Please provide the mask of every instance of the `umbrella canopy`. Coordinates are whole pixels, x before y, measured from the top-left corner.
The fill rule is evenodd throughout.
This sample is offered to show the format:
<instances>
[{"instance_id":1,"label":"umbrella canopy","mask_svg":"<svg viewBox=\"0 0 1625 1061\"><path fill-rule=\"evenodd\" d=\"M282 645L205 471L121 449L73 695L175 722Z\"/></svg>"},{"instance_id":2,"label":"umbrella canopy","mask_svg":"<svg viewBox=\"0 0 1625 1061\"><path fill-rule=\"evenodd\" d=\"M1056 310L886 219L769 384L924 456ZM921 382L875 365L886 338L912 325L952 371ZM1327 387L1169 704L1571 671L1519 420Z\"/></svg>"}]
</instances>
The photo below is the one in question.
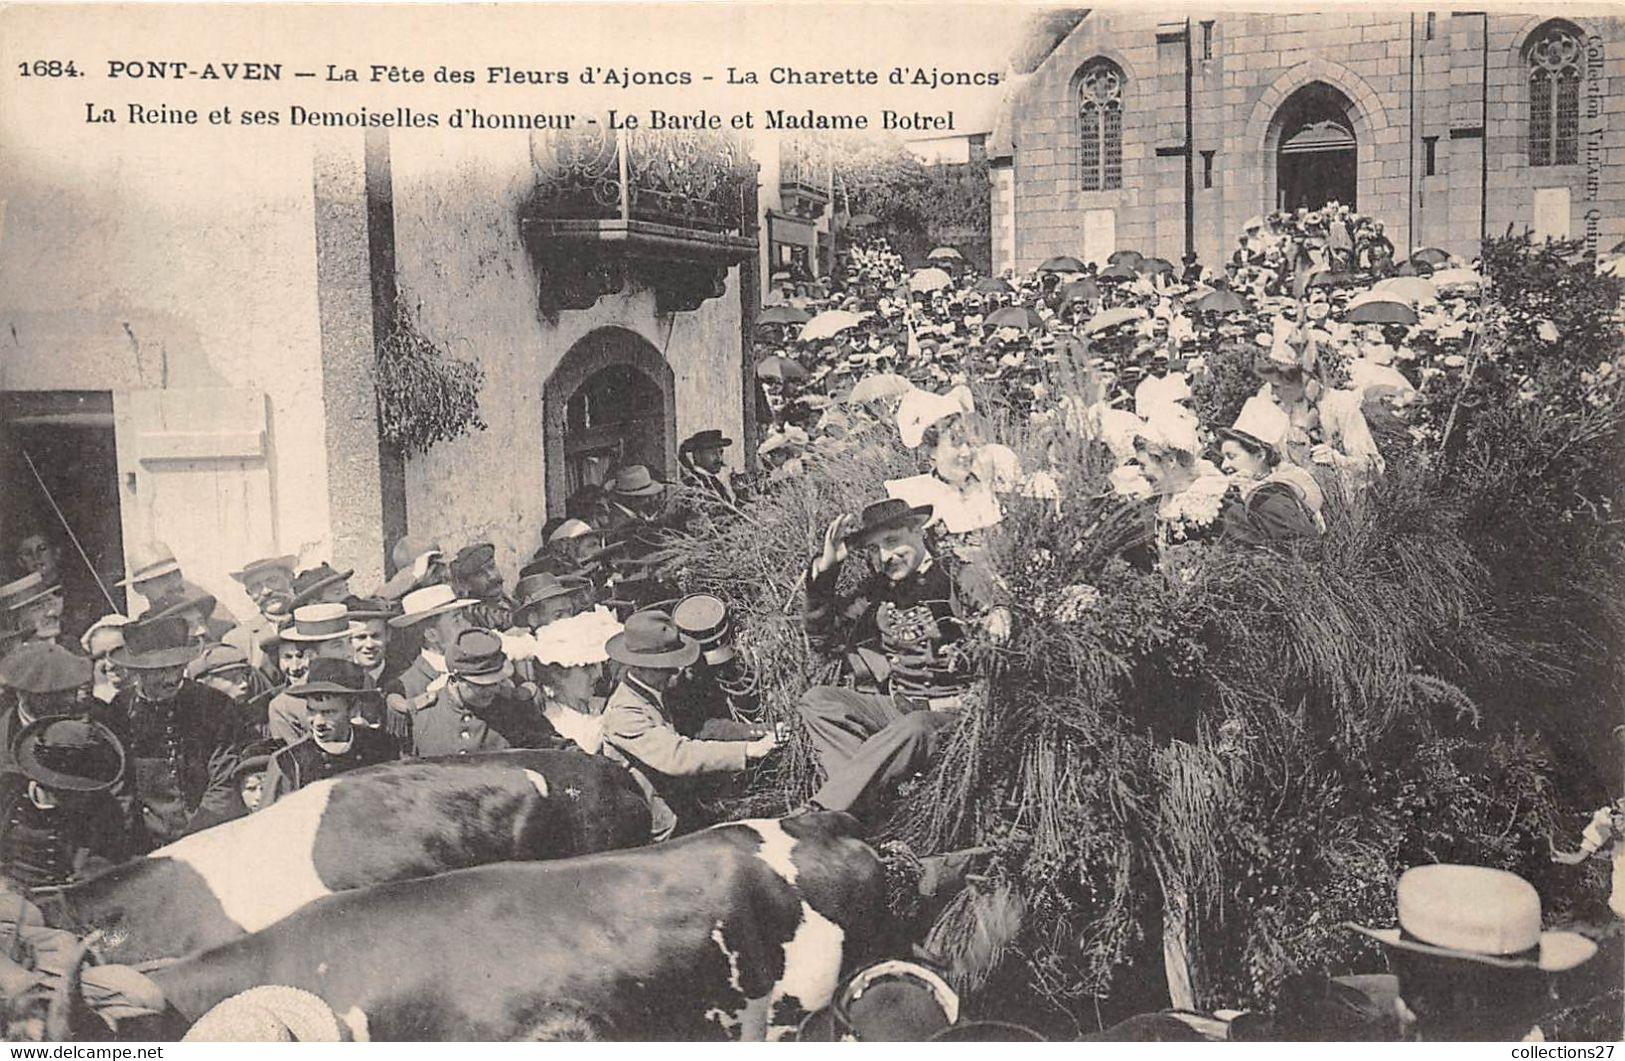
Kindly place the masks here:
<instances>
[{"instance_id":1,"label":"umbrella canopy","mask_svg":"<svg viewBox=\"0 0 1625 1061\"><path fill-rule=\"evenodd\" d=\"M971 287L971 291L980 294L1013 293L1014 289L1008 282L1001 278L985 277L976 281Z\"/></svg>"},{"instance_id":2,"label":"umbrella canopy","mask_svg":"<svg viewBox=\"0 0 1625 1061\"><path fill-rule=\"evenodd\" d=\"M805 379L809 374L799 363L779 355L772 355L759 362L756 367L757 377L763 379L776 379L781 381Z\"/></svg>"},{"instance_id":3,"label":"umbrella canopy","mask_svg":"<svg viewBox=\"0 0 1625 1061\"><path fill-rule=\"evenodd\" d=\"M1246 301L1235 292L1227 288L1219 288L1210 291L1195 301L1194 306L1197 312L1206 313L1225 314L1239 312L1250 312L1250 307Z\"/></svg>"},{"instance_id":4,"label":"umbrella canopy","mask_svg":"<svg viewBox=\"0 0 1625 1061\"><path fill-rule=\"evenodd\" d=\"M1086 277L1069 283L1059 289L1059 295L1063 303L1077 301L1099 301L1103 295L1098 285L1093 279Z\"/></svg>"},{"instance_id":5,"label":"umbrella canopy","mask_svg":"<svg viewBox=\"0 0 1625 1061\"><path fill-rule=\"evenodd\" d=\"M1094 334L1127 323L1143 319L1147 312L1141 307L1124 306L1105 310L1091 318L1084 326L1085 334Z\"/></svg>"},{"instance_id":6,"label":"umbrella canopy","mask_svg":"<svg viewBox=\"0 0 1625 1061\"><path fill-rule=\"evenodd\" d=\"M1077 259L1070 256L1061 255L1045 259L1038 267L1039 272L1083 272L1085 268L1084 264Z\"/></svg>"},{"instance_id":7,"label":"umbrella canopy","mask_svg":"<svg viewBox=\"0 0 1625 1061\"><path fill-rule=\"evenodd\" d=\"M1433 271L1433 267L1426 262L1411 259L1399 265L1395 271L1396 275L1403 276L1430 276Z\"/></svg>"},{"instance_id":8,"label":"umbrella canopy","mask_svg":"<svg viewBox=\"0 0 1625 1061\"><path fill-rule=\"evenodd\" d=\"M1435 247L1427 247L1417 251L1411 256L1411 260L1425 263L1436 268L1448 263L1450 256L1446 251Z\"/></svg>"},{"instance_id":9,"label":"umbrella canopy","mask_svg":"<svg viewBox=\"0 0 1625 1061\"><path fill-rule=\"evenodd\" d=\"M908 379L896 373L881 373L861 379L844 398L849 403L856 403L879 400L905 394L914 388Z\"/></svg>"},{"instance_id":10,"label":"umbrella canopy","mask_svg":"<svg viewBox=\"0 0 1625 1061\"><path fill-rule=\"evenodd\" d=\"M1149 258L1141 261L1137 267L1138 271L1145 275L1154 275L1160 273L1171 274L1175 271L1172 263L1164 259L1158 258Z\"/></svg>"},{"instance_id":11,"label":"umbrella canopy","mask_svg":"<svg viewBox=\"0 0 1625 1061\"><path fill-rule=\"evenodd\" d=\"M927 258L931 260L962 260L962 255L956 248L948 246L943 246L933 249L928 253Z\"/></svg>"},{"instance_id":12,"label":"umbrella canopy","mask_svg":"<svg viewBox=\"0 0 1625 1061\"><path fill-rule=\"evenodd\" d=\"M774 305L761 312L757 318L757 323L767 325L804 324L810 319L808 314L804 310L788 305Z\"/></svg>"},{"instance_id":13,"label":"umbrella canopy","mask_svg":"<svg viewBox=\"0 0 1625 1061\"><path fill-rule=\"evenodd\" d=\"M807 341L828 338L860 323L862 318L859 314L845 310L828 310L817 315L804 325L800 335L800 340Z\"/></svg>"},{"instance_id":14,"label":"umbrella canopy","mask_svg":"<svg viewBox=\"0 0 1625 1061\"><path fill-rule=\"evenodd\" d=\"M982 323L987 327L1008 327L1029 330L1043 327L1044 320L1036 311L1029 307L1021 306L1007 306L999 309L988 315Z\"/></svg>"},{"instance_id":15,"label":"umbrella canopy","mask_svg":"<svg viewBox=\"0 0 1625 1061\"><path fill-rule=\"evenodd\" d=\"M1436 301L1436 287L1435 282L1423 277L1399 277L1395 276L1381 281L1373 287L1373 291L1391 294L1413 303L1423 303Z\"/></svg>"},{"instance_id":16,"label":"umbrella canopy","mask_svg":"<svg viewBox=\"0 0 1625 1061\"><path fill-rule=\"evenodd\" d=\"M847 223L847 227L852 228L859 228L871 226L877 223L878 219L875 215L866 212L852 216Z\"/></svg>"},{"instance_id":17,"label":"umbrella canopy","mask_svg":"<svg viewBox=\"0 0 1625 1061\"><path fill-rule=\"evenodd\" d=\"M1137 275L1132 267L1124 263L1120 262L1109 266L1098 274L1098 279L1108 281L1121 281L1132 280Z\"/></svg>"},{"instance_id":18,"label":"umbrella canopy","mask_svg":"<svg viewBox=\"0 0 1625 1061\"><path fill-rule=\"evenodd\" d=\"M1137 251L1126 249L1113 251L1107 260L1110 265L1124 264L1131 269L1138 268L1143 259L1142 255Z\"/></svg>"},{"instance_id":19,"label":"umbrella canopy","mask_svg":"<svg viewBox=\"0 0 1625 1061\"><path fill-rule=\"evenodd\" d=\"M942 289L950 285L952 278L945 270L938 268L926 268L915 271L910 277L908 287L915 292L930 292Z\"/></svg>"},{"instance_id":20,"label":"umbrella canopy","mask_svg":"<svg viewBox=\"0 0 1625 1061\"><path fill-rule=\"evenodd\" d=\"M1352 299L1344 318L1347 322L1365 324L1398 324L1411 325L1416 323L1418 318L1415 309L1406 301L1388 292L1371 291Z\"/></svg>"},{"instance_id":21,"label":"umbrella canopy","mask_svg":"<svg viewBox=\"0 0 1625 1061\"><path fill-rule=\"evenodd\" d=\"M1483 278L1477 273L1469 269L1455 268L1442 270L1435 273L1429 278L1435 289L1441 291L1448 288L1461 287L1471 287L1475 288L1483 286Z\"/></svg>"}]
</instances>

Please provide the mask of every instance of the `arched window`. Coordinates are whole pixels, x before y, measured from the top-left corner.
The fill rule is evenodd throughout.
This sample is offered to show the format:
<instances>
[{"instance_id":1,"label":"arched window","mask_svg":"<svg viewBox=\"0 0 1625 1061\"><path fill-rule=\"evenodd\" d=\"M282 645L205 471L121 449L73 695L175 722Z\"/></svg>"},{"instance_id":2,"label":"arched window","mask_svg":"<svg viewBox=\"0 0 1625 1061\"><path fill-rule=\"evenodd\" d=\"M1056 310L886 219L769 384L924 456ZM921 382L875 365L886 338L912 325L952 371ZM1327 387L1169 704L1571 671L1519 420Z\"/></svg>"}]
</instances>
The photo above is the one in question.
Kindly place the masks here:
<instances>
[{"instance_id":1,"label":"arched window","mask_svg":"<svg viewBox=\"0 0 1625 1061\"><path fill-rule=\"evenodd\" d=\"M1084 66L1078 80L1081 186L1083 190L1113 190L1122 187L1122 144L1124 75L1116 65L1105 59L1094 59Z\"/></svg>"},{"instance_id":2,"label":"arched window","mask_svg":"<svg viewBox=\"0 0 1625 1061\"><path fill-rule=\"evenodd\" d=\"M1572 27L1561 23L1551 23L1536 32L1526 50L1529 72L1530 106L1528 133L1528 156L1531 167L1578 163L1578 125L1583 46L1579 33Z\"/></svg>"}]
</instances>

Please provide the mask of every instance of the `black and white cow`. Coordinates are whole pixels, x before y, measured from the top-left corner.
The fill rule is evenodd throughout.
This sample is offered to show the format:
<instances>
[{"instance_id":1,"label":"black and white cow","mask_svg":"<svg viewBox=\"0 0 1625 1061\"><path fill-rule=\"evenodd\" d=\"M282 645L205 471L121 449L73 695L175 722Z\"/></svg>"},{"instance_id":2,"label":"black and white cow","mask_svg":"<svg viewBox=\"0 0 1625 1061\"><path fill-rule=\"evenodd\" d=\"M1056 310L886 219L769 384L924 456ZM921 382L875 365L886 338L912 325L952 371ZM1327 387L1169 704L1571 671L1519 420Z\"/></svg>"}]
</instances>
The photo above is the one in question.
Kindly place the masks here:
<instances>
[{"instance_id":1,"label":"black and white cow","mask_svg":"<svg viewBox=\"0 0 1625 1061\"><path fill-rule=\"evenodd\" d=\"M167 1034L177 1035L222 1000L269 983L310 991L330 1006L356 1040L519 1040L541 1036L564 1015L619 1039L777 1039L829 1002L846 960L861 953L885 915L883 867L847 815L827 812L723 824L660 845L544 863L490 865L329 896L260 932L150 972L169 1006ZM76 994L69 992L54 1004L51 1035L66 1036Z\"/></svg>"},{"instance_id":2,"label":"black and white cow","mask_svg":"<svg viewBox=\"0 0 1625 1061\"><path fill-rule=\"evenodd\" d=\"M270 927L310 902L338 892L501 861L553 859L641 844L649 838L649 808L630 773L616 764L572 750L511 751L384 764L313 783L254 814L199 832L79 884L35 891L34 897L53 924L90 937L103 960L126 964L192 953Z\"/></svg>"}]
</instances>

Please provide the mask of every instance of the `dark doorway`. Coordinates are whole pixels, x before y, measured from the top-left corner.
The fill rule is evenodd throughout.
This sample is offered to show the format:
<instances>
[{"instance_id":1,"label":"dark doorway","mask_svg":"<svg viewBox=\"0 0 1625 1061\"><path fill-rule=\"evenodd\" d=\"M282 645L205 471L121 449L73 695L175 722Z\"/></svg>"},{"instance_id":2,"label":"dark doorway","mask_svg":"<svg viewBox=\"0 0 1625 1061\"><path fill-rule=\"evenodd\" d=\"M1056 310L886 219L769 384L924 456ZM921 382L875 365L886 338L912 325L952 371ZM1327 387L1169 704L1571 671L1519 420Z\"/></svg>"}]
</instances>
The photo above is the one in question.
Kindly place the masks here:
<instances>
[{"instance_id":1,"label":"dark doorway","mask_svg":"<svg viewBox=\"0 0 1625 1061\"><path fill-rule=\"evenodd\" d=\"M1302 208L1316 210L1334 201L1353 208L1357 206L1357 142L1353 132L1352 107L1347 97L1327 84L1316 82L1297 90L1282 106L1276 118L1280 135L1277 150L1277 208L1292 211Z\"/></svg>"},{"instance_id":2,"label":"dark doorway","mask_svg":"<svg viewBox=\"0 0 1625 1061\"><path fill-rule=\"evenodd\" d=\"M123 609L122 591L113 584L123 576L122 528L111 393L105 392L8 392L0 395L0 545L4 550L1 570L7 579L19 577L15 549L26 535L41 533L57 546L63 586L70 605L78 602L102 615L109 610L90 568Z\"/></svg>"},{"instance_id":3,"label":"dark doorway","mask_svg":"<svg viewBox=\"0 0 1625 1061\"><path fill-rule=\"evenodd\" d=\"M658 385L633 366L621 364L600 369L583 382L567 402L564 447L568 491L572 493L585 484L602 482L618 467L630 464L647 464L658 477L665 468L663 396Z\"/></svg>"}]
</instances>

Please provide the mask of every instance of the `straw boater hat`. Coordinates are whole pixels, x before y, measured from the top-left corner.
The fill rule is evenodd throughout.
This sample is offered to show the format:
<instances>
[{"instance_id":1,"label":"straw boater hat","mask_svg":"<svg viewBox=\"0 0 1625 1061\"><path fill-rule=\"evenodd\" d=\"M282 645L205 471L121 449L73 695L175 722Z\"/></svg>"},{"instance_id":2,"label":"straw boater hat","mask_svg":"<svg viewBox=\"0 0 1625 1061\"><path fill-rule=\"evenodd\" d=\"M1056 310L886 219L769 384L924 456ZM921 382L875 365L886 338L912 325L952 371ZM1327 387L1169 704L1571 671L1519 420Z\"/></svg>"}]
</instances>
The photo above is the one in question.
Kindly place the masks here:
<instances>
[{"instance_id":1,"label":"straw boater hat","mask_svg":"<svg viewBox=\"0 0 1625 1061\"><path fill-rule=\"evenodd\" d=\"M281 985L261 985L225 999L206 1012L187 1032L182 1040L201 1043L230 1042L329 1042L352 1041L350 1030L324 1001L309 991Z\"/></svg>"},{"instance_id":2,"label":"straw boater hat","mask_svg":"<svg viewBox=\"0 0 1625 1061\"><path fill-rule=\"evenodd\" d=\"M627 665L653 668L678 669L691 665L700 655L700 647L697 641L680 631L669 614L655 609L635 613L628 618L622 631L608 640L606 650L610 658Z\"/></svg>"},{"instance_id":3,"label":"straw boater hat","mask_svg":"<svg viewBox=\"0 0 1625 1061\"><path fill-rule=\"evenodd\" d=\"M547 536L547 542L551 543L574 539L601 532L588 523L580 519L573 518L566 519Z\"/></svg>"},{"instance_id":4,"label":"straw boater hat","mask_svg":"<svg viewBox=\"0 0 1625 1061\"><path fill-rule=\"evenodd\" d=\"M681 600L672 611L672 618L679 630L697 640L708 664L718 666L735 658L736 653L731 641L732 627L727 607L721 599L707 594L693 594Z\"/></svg>"},{"instance_id":5,"label":"straw boater hat","mask_svg":"<svg viewBox=\"0 0 1625 1061\"><path fill-rule=\"evenodd\" d=\"M165 543L155 541L138 544L126 553L127 578L115 583L120 586L133 586L180 570L180 566L172 551Z\"/></svg>"},{"instance_id":6,"label":"straw boater hat","mask_svg":"<svg viewBox=\"0 0 1625 1061\"><path fill-rule=\"evenodd\" d=\"M451 586L443 583L421 588L406 594L402 601L402 614L390 619L388 625L398 628L409 627L430 618L478 603L473 598L458 598Z\"/></svg>"},{"instance_id":7,"label":"straw boater hat","mask_svg":"<svg viewBox=\"0 0 1625 1061\"><path fill-rule=\"evenodd\" d=\"M1400 877L1396 889L1399 926L1387 929L1374 929L1347 922L1344 926L1375 939L1387 947L1431 956L1464 960L1504 968L1560 972L1580 965L1596 954L1597 944L1574 932L1542 931L1541 899L1533 886L1514 873L1484 867L1438 864L1409 869Z\"/></svg>"},{"instance_id":8,"label":"straw boater hat","mask_svg":"<svg viewBox=\"0 0 1625 1061\"><path fill-rule=\"evenodd\" d=\"M50 716L25 725L13 738L10 750L13 760L24 775L50 789L83 793L104 791L113 787L123 778L126 766L126 754L122 744L112 731L100 723L87 718Z\"/></svg>"},{"instance_id":9,"label":"straw boater hat","mask_svg":"<svg viewBox=\"0 0 1625 1061\"><path fill-rule=\"evenodd\" d=\"M39 573L32 572L21 578L0 586L0 610L14 612L53 593L61 592L59 586L47 586Z\"/></svg>"},{"instance_id":10,"label":"straw boater hat","mask_svg":"<svg viewBox=\"0 0 1625 1061\"><path fill-rule=\"evenodd\" d=\"M1280 455L1290 432L1290 418L1274 402L1260 395L1253 395L1244 404L1232 427L1218 429L1217 434L1222 438L1234 439L1252 447L1268 449Z\"/></svg>"},{"instance_id":11,"label":"straw boater hat","mask_svg":"<svg viewBox=\"0 0 1625 1061\"><path fill-rule=\"evenodd\" d=\"M124 625L125 644L111 653L108 659L121 666L132 669L160 669L185 665L201 653L201 647L191 643L188 622L181 616L144 618Z\"/></svg>"},{"instance_id":12,"label":"straw boater hat","mask_svg":"<svg viewBox=\"0 0 1625 1061\"><path fill-rule=\"evenodd\" d=\"M362 630L362 624L350 621L347 608L344 603L333 603L307 605L294 609L292 625L282 628L280 635L282 640L301 642L321 642L347 637Z\"/></svg>"}]
</instances>

